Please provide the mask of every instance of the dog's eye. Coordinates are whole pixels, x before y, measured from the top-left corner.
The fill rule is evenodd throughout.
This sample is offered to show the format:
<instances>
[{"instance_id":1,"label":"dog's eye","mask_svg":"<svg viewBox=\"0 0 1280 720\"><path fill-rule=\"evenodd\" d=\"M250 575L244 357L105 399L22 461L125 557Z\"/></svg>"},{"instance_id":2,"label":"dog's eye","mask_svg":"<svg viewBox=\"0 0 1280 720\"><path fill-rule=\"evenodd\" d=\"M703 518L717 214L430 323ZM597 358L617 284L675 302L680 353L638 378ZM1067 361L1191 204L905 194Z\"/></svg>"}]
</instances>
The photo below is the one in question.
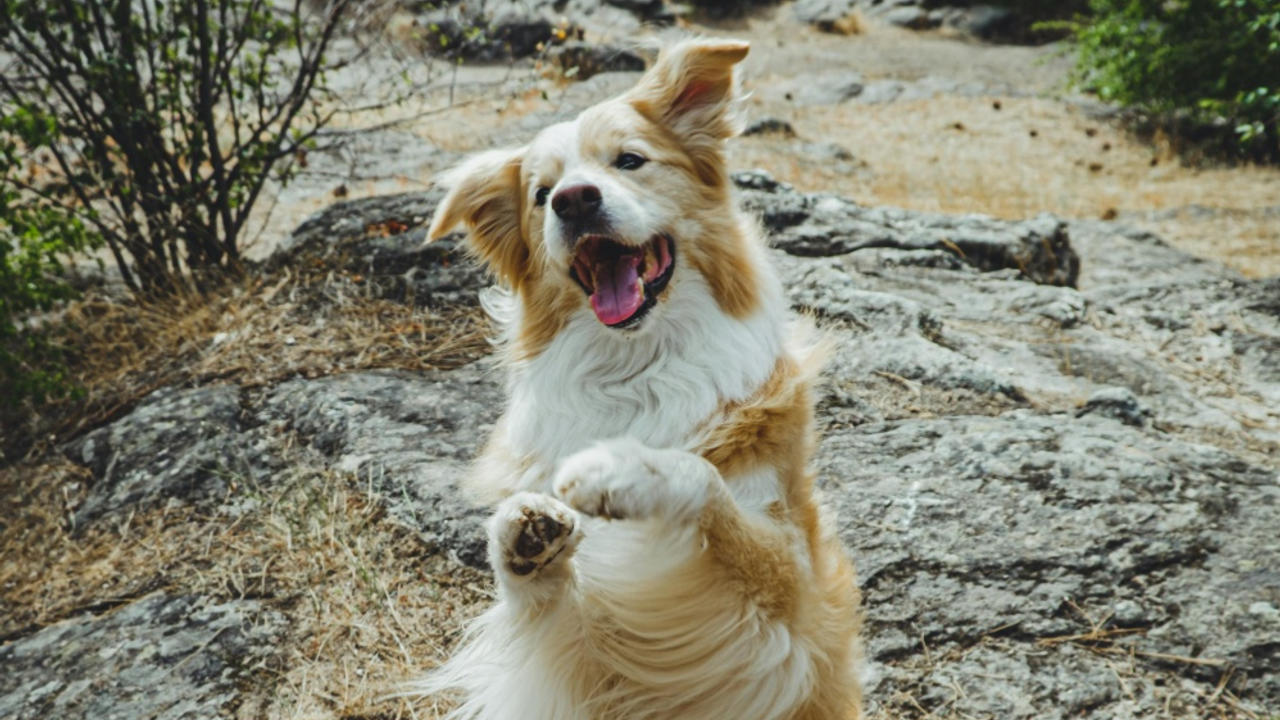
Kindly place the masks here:
<instances>
[{"instance_id":1,"label":"dog's eye","mask_svg":"<svg viewBox=\"0 0 1280 720\"><path fill-rule=\"evenodd\" d=\"M634 170L644 165L648 160L640 155L633 153L621 153L615 160L614 167L624 170Z\"/></svg>"},{"instance_id":2,"label":"dog's eye","mask_svg":"<svg viewBox=\"0 0 1280 720\"><path fill-rule=\"evenodd\" d=\"M535 204L538 206L544 206L550 191L550 188L546 186L540 186L535 193Z\"/></svg>"}]
</instances>

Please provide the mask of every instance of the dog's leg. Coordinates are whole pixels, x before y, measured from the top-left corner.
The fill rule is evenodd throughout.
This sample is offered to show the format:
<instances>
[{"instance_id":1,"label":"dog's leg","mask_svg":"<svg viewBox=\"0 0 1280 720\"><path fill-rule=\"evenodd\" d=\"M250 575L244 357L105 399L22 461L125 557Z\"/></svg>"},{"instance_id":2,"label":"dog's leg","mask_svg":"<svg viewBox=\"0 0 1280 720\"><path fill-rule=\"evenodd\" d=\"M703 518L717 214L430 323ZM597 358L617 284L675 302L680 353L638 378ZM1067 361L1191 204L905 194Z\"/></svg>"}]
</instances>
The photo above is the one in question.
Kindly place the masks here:
<instances>
[{"instance_id":1,"label":"dog's leg","mask_svg":"<svg viewBox=\"0 0 1280 720\"><path fill-rule=\"evenodd\" d=\"M717 565L733 576L733 585L747 594L760 607L774 617L789 614L804 565L796 551L806 545L794 528L739 509L717 469L702 457L685 451L650 448L634 440L625 438L601 442L564 460L554 479L554 492L583 514L615 519L656 520L683 525L696 525L699 542L704 544Z\"/></svg>"},{"instance_id":2,"label":"dog's leg","mask_svg":"<svg viewBox=\"0 0 1280 720\"><path fill-rule=\"evenodd\" d=\"M574 510L553 497L541 493L520 492L502 501L488 523L488 548L490 564L494 570L502 599L518 603L542 603L558 595L572 575L570 560L582 536L580 517Z\"/></svg>"}]
</instances>

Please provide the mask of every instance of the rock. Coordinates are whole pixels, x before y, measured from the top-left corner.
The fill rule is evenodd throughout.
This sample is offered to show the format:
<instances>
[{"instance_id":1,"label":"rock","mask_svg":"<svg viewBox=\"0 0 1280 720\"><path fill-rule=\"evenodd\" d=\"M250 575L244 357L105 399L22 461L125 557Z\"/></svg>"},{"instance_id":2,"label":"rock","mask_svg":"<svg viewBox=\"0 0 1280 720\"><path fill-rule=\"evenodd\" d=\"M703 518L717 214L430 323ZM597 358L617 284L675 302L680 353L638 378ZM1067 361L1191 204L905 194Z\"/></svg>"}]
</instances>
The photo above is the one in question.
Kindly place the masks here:
<instances>
[{"instance_id":1,"label":"rock","mask_svg":"<svg viewBox=\"0 0 1280 720\"><path fill-rule=\"evenodd\" d=\"M791 137L795 137L796 134L791 124L784 120L772 117L767 117L756 120L748 124L741 134L747 136L765 134L776 134Z\"/></svg>"},{"instance_id":2,"label":"rock","mask_svg":"<svg viewBox=\"0 0 1280 720\"><path fill-rule=\"evenodd\" d=\"M1065 686L1090 687L1089 677L1109 674L1106 656L1037 645L1037 640L1089 631L1089 623L1069 602L1101 621L1116 603L1126 603L1126 623L1140 622L1149 632L1116 641L1122 651L1198 657L1230 663L1246 676L1253 698L1273 707L1280 697L1280 673L1274 672L1278 624L1263 622L1248 608L1280 599L1280 543L1255 541L1280 521L1280 482L1275 469L1253 464L1213 447L1178 441L1095 414L1042 414L1016 409L993 417L955 417L876 423L826 436L818 461L825 492L844 519L844 537L855 550L867 610L869 655L888 667L877 697L888 698L921 682L904 655L929 653L937 663L929 677L956 679L962 691L920 698L927 710L955 701L957 712L1005 717L1067 718L1084 710L1106 717L1123 697L1112 679L1075 700L1059 694ZM980 646L996 634L1009 649L976 655L961 650ZM1217 674L1182 668L1211 682Z\"/></svg>"},{"instance_id":3,"label":"rock","mask_svg":"<svg viewBox=\"0 0 1280 720\"><path fill-rule=\"evenodd\" d=\"M372 197L338 202L312 215L296 228L280 249L287 251L314 243L331 244L339 241L362 238L370 232L370 228L419 227L427 224L444 193L440 188L427 191Z\"/></svg>"},{"instance_id":4,"label":"rock","mask_svg":"<svg viewBox=\"0 0 1280 720\"><path fill-rule=\"evenodd\" d=\"M879 80L867 84L859 97L860 102L868 104L878 104L892 102L902 96L906 88L906 83L894 80Z\"/></svg>"},{"instance_id":5,"label":"rock","mask_svg":"<svg viewBox=\"0 0 1280 720\"><path fill-rule=\"evenodd\" d=\"M444 192L438 187L428 191L343 201L315 214L302 223L269 262L275 266L319 259L363 276L384 298L432 306L475 304L478 291L492 282L488 275L467 256L462 233L455 233L426 245L426 226Z\"/></svg>"},{"instance_id":6,"label":"rock","mask_svg":"<svg viewBox=\"0 0 1280 720\"><path fill-rule=\"evenodd\" d=\"M956 27L977 37L989 40L1012 36L1016 32L1017 16L1010 8L991 5L978 4L967 8L961 16L950 23Z\"/></svg>"},{"instance_id":7,"label":"rock","mask_svg":"<svg viewBox=\"0 0 1280 720\"><path fill-rule=\"evenodd\" d=\"M856 161L854 154L847 148L836 143L804 143L800 145L800 150L806 154L821 159L847 163Z\"/></svg>"},{"instance_id":8,"label":"rock","mask_svg":"<svg viewBox=\"0 0 1280 720\"><path fill-rule=\"evenodd\" d=\"M263 422L278 422L305 439L333 468L361 476L398 521L415 530L431 546L450 553L469 566L487 567L483 521L488 513L467 500L459 489L471 461L504 403L501 390L492 377L476 366L451 371L418 375L394 373L352 373L311 380L288 381L272 389L263 399L258 413Z\"/></svg>"},{"instance_id":9,"label":"rock","mask_svg":"<svg viewBox=\"0 0 1280 720\"><path fill-rule=\"evenodd\" d=\"M500 61L529 56L537 52L544 46L577 34L575 27L558 28L551 13L545 12L534 4L495 3L496 10L487 13L484 5L461 4L429 11L417 19L417 25L422 29L424 50L447 57L489 62ZM558 29L565 35L555 34Z\"/></svg>"},{"instance_id":10,"label":"rock","mask_svg":"<svg viewBox=\"0 0 1280 720\"><path fill-rule=\"evenodd\" d=\"M217 602L202 597L156 594L99 616L86 615L49 626L0 647L0 718L54 718L184 720L222 716L226 709L240 704L241 688L264 674L264 662L276 653L275 643L285 624L281 615L252 600Z\"/></svg>"},{"instance_id":11,"label":"rock","mask_svg":"<svg viewBox=\"0 0 1280 720\"><path fill-rule=\"evenodd\" d=\"M575 80L584 80L603 72L642 72L646 66L644 58L629 49L608 45L597 45L575 41L553 48L549 53L549 57L568 77L570 73Z\"/></svg>"},{"instance_id":12,"label":"rock","mask_svg":"<svg viewBox=\"0 0 1280 720\"><path fill-rule=\"evenodd\" d=\"M1095 391L1077 414L1081 415L1095 413L1110 416L1128 425L1140 427L1150 423L1151 410L1143 405L1130 389L1122 387L1107 387Z\"/></svg>"},{"instance_id":13,"label":"rock","mask_svg":"<svg viewBox=\"0 0 1280 720\"><path fill-rule=\"evenodd\" d=\"M773 95L782 95L800 106L836 105L857 97L863 92L864 83L861 75L855 72L845 71L827 71L807 74L802 77L782 84L770 90Z\"/></svg>"},{"instance_id":14,"label":"rock","mask_svg":"<svg viewBox=\"0 0 1280 720\"><path fill-rule=\"evenodd\" d=\"M911 29L927 29L935 26L926 10L916 6L897 6L889 9L881 14L881 18L890 24Z\"/></svg>"},{"instance_id":15,"label":"rock","mask_svg":"<svg viewBox=\"0 0 1280 720\"><path fill-rule=\"evenodd\" d=\"M433 54L484 62L501 62L535 55L548 48L565 43L581 42L586 37L627 38L643 28L674 23L680 9L662 0L525 0L519 3L506 1L467 3L450 0L443 3L420 3L415 12L414 23L422 36L422 49ZM598 52L584 49L575 52L588 55L598 55L599 59L618 63L617 54L638 57L629 51L603 48Z\"/></svg>"},{"instance_id":16,"label":"rock","mask_svg":"<svg viewBox=\"0 0 1280 720\"><path fill-rule=\"evenodd\" d=\"M93 482L74 516L75 527L82 528L103 518L170 501L185 503L208 503L223 499L233 481L266 481L280 463L265 439L247 434L248 428L241 409L240 388L227 385L215 385L191 389L165 388L148 395L131 413L68 444L63 450L68 458L91 469Z\"/></svg>"},{"instance_id":17,"label":"rock","mask_svg":"<svg viewBox=\"0 0 1280 720\"><path fill-rule=\"evenodd\" d=\"M1065 222L1047 215L1013 224L979 216L947 216L905 212L882 208L864 208L842 198L823 194L801 195L782 190L783 198L759 195L753 188L743 187L743 205L761 213L766 226L772 231L772 244L792 254L813 256L840 255L868 248L893 248L910 251L951 251L972 266L985 271L1014 269L1038 283L1073 286L1079 271L1079 259L1071 248ZM768 211L781 206L785 212Z\"/></svg>"},{"instance_id":18,"label":"rock","mask_svg":"<svg viewBox=\"0 0 1280 720\"><path fill-rule=\"evenodd\" d=\"M843 22L853 15L859 4L856 0L799 0L793 7L794 16L802 22L812 24L824 32L838 32Z\"/></svg>"}]
</instances>

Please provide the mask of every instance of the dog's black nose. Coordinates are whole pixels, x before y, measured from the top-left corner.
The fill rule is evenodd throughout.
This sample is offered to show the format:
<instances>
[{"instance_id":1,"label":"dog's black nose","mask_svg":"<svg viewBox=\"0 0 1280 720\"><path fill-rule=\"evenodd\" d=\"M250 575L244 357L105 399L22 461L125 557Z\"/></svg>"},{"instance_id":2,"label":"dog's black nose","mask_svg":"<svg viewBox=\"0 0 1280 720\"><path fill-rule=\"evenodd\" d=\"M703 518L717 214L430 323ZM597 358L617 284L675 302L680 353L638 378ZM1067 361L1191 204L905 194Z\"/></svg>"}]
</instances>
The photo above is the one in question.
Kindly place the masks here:
<instances>
[{"instance_id":1,"label":"dog's black nose","mask_svg":"<svg viewBox=\"0 0 1280 720\"><path fill-rule=\"evenodd\" d=\"M552 207L557 216L564 220L575 221L582 221L594 218L599 210L602 200L600 191L597 186L585 183L566 187L555 193L551 201Z\"/></svg>"}]
</instances>

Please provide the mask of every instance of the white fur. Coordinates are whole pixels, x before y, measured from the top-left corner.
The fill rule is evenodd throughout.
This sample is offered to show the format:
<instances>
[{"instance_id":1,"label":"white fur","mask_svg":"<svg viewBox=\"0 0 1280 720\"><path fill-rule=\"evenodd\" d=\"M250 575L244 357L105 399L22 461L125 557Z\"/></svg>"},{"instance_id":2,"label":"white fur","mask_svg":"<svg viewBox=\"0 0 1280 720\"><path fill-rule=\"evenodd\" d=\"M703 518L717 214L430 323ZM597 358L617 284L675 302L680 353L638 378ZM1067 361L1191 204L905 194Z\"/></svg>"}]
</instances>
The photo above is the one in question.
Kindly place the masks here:
<instances>
[{"instance_id":1,"label":"white fur","mask_svg":"<svg viewBox=\"0 0 1280 720\"><path fill-rule=\"evenodd\" d=\"M668 287L666 300L653 310L639 331L625 334L604 326L584 307L538 357L511 366L508 385L510 400L501 440L518 457L534 456L546 461L533 464L511 487L548 491L550 474L561 460L599 440L628 436L650 447L694 449L700 423L713 414L722 403L745 399L767 379L783 349L784 308L780 290L762 293L762 308L745 320L736 320L721 312L702 277L691 271Z\"/></svg>"},{"instance_id":2,"label":"white fur","mask_svg":"<svg viewBox=\"0 0 1280 720\"><path fill-rule=\"evenodd\" d=\"M537 497L573 512L547 497L523 492L503 502L489 528L499 592L498 602L469 629L462 651L415 689L426 693L461 688L465 700L451 717L491 720L593 720L603 715L631 720L720 720L726 718L772 720L785 717L810 692L813 674L809 652L785 628L716 585L718 575L705 569L710 561L695 524L678 522L722 481L704 460L680 451L641 451L643 458L661 471L679 472L680 476L657 478L656 500L630 494L639 521L620 522L576 514L584 543L570 542L555 562L572 565L572 573L565 578L558 567L543 568L535 577L516 577L502 562L502 544L514 535L509 525L521 516L519 509ZM614 464L637 447L625 440L593 446L566 461L556 483L567 488L569 504L581 494L617 489L618 475L593 472L601 464ZM614 688L584 688L591 663L606 663L627 678ZM589 701L577 705L569 699L581 697L591 693Z\"/></svg>"},{"instance_id":3,"label":"white fur","mask_svg":"<svg viewBox=\"0 0 1280 720\"><path fill-rule=\"evenodd\" d=\"M713 492L724 489L719 474L709 462L694 454L678 450L654 450L628 437L599 443L570 457L561 464L554 480L554 492L576 509L594 515L620 519L661 519L686 523L696 518Z\"/></svg>"}]
</instances>

